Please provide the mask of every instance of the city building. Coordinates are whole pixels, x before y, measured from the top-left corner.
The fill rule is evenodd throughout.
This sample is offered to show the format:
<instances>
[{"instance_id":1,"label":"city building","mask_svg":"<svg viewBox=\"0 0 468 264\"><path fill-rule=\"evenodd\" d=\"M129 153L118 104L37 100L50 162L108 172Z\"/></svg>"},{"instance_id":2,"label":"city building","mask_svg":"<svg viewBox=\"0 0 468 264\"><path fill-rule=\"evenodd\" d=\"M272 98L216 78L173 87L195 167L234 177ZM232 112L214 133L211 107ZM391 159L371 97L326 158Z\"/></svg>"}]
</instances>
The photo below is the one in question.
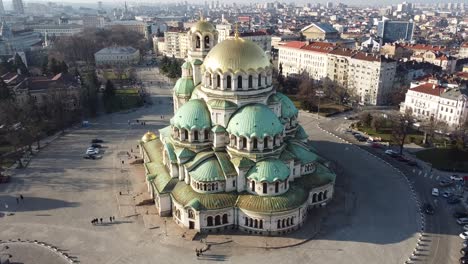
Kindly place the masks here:
<instances>
[{"instance_id":1,"label":"city building","mask_svg":"<svg viewBox=\"0 0 468 264\"><path fill-rule=\"evenodd\" d=\"M426 122L432 120L438 122L442 122L447 124L449 129L454 129L463 124L468 120L468 90L466 87L452 84L444 84L436 79L431 79L421 82L416 82L412 83L411 87L406 94L405 100L400 107L400 111L404 113L409 110L415 118L421 121Z\"/></svg>"},{"instance_id":2,"label":"city building","mask_svg":"<svg viewBox=\"0 0 468 264\"><path fill-rule=\"evenodd\" d=\"M100 50L94 54L96 66L125 66L137 64L140 60L140 54L139 50L132 47L108 47Z\"/></svg>"},{"instance_id":3,"label":"city building","mask_svg":"<svg viewBox=\"0 0 468 264\"><path fill-rule=\"evenodd\" d=\"M178 30L171 29L165 32L164 33L164 38L165 48L163 52L166 56L172 57L173 56L177 58L185 58L181 55L183 54L187 54L187 45L181 45L181 41L185 40L186 42L186 37L183 36L186 35L186 32L182 32ZM182 46L186 49L185 50L181 50L181 46Z\"/></svg>"},{"instance_id":4,"label":"city building","mask_svg":"<svg viewBox=\"0 0 468 264\"><path fill-rule=\"evenodd\" d=\"M32 25L31 27L34 32L38 32L42 35L48 34L50 36L72 36L81 33L84 29L82 25L70 24L41 24L39 25Z\"/></svg>"},{"instance_id":5,"label":"city building","mask_svg":"<svg viewBox=\"0 0 468 264\"><path fill-rule=\"evenodd\" d=\"M191 41L187 60L182 66L182 76L175 85L173 94L175 113L169 126L159 130L159 135L149 131L142 138L139 148L143 157L149 195L160 216L171 216L179 226L199 232L216 232L228 229L237 229L248 233L262 235L281 235L300 228L309 216L309 208L325 206L334 195L335 174L328 168L325 161L307 145L307 135L297 120L298 111L290 99L276 90L272 85L272 74L273 66L264 51L253 42L236 36L212 46L208 45L202 51L195 34L195 41ZM208 43L217 43L212 32L217 30L207 22L203 21L190 28L190 32L199 32Z\"/></svg>"},{"instance_id":6,"label":"city building","mask_svg":"<svg viewBox=\"0 0 468 264\"><path fill-rule=\"evenodd\" d=\"M24 14L24 5L22 0L12 0L13 12L16 14Z\"/></svg>"},{"instance_id":7,"label":"city building","mask_svg":"<svg viewBox=\"0 0 468 264\"><path fill-rule=\"evenodd\" d=\"M0 55L8 55L12 56L18 52L24 52L29 51L35 46L41 43L42 39L39 33L33 32L29 30L17 31L13 33L12 31L6 22L2 22L0 30L1 37L0 40Z\"/></svg>"},{"instance_id":8,"label":"city building","mask_svg":"<svg viewBox=\"0 0 468 264\"><path fill-rule=\"evenodd\" d=\"M239 32L239 36L243 38L243 39L247 39L252 41L262 48L265 52L271 52L271 35L265 32L259 31L255 32ZM234 33L230 34L230 38L234 37Z\"/></svg>"},{"instance_id":9,"label":"city building","mask_svg":"<svg viewBox=\"0 0 468 264\"><path fill-rule=\"evenodd\" d=\"M323 42L310 42L291 41L278 46L278 65L282 65L282 74L286 77L290 75L298 75L306 72L313 80L321 80L327 76L328 57L328 53L336 47L335 44Z\"/></svg>"},{"instance_id":10,"label":"city building","mask_svg":"<svg viewBox=\"0 0 468 264\"><path fill-rule=\"evenodd\" d=\"M106 23L105 27L112 27L123 28L129 31L133 31L143 35L146 39L150 39L151 31L151 24L150 24L146 22L134 20L117 20L109 23Z\"/></svg>"},{"instance_id":11,"label":"city building","mask_svg":"<svg viewBox=\"0 0 468 264\"><path fill-rule=\"evenodd\" d=\"M393 21L383 17L381 21L378 22L378 26L377 35L382 39L383 43L392 43L397 41L401 41L408 42L412 41L414 29L414 23L411 21Z\"/></svg>"},{"instance_id":12,"label":"city building","mask_svg":"<svg viewBox=\"0 0 468 264\"><path fill-rule=\"evenodd\" d=\"M386 57L382 55L375 55L362 52L358 52L349 58L348 75L348 80L346 88L353 94L359 96L359 103L363 105L383 105L388 104L393 89L397 64L395 60Z\"/></svg>"},{"instance_id":13,"label":"city building","mask_svg":"<svg viewBox=\"0 0 468 264\"><path fill-rule=\"evenodd\" d=\"M4 10L3 0L0 0L0 15L6 14L5 13L5 8Z\"/></svg>"},{"instance_id":14,"label":"city building","mask_svg":"<svg viewBox=\"0 0 468 264\"><path fill-rule=\"evenodd\" d=\"M324 23L320 23L316 22L318 23L313 23L301 29L301 33L305 36L307 40L321 41L328 40L335 40L340 38L339 32L330 24Z\"/></svg>"},{"instance_id":15,"label":"city building","mask_svg":"<svg viewBox=\"0 0 468 264\"><path fill-rule=\"evenodd\" d=\"M458 59L461 59L468 58L468 42L464 42L466 43L463 43L460 47L458 54Z\"/></svg>"},{"instance_id":16,"label":"city building","mask_svg":"<svg viewBox=\"0 0 468 264\"><path fill-rule=\"evenodd\" d=\"M83 27L86 28L103 28L105 25L105 19L103 16L97 15L85 15L82 20L83 22Z\"/></svg>"},{"instance_id":17,"label":"city building","mask_svg":"<svg viewBox=\"0 0 468 264\"><path fill-rule=\"evenodd\" d=\"M218 24L217 26L216 24L216 29L218 32L218 38L219 42L221 42L229 37L232 31L232 25L230 24Z\"/></svg>"}]
</instances>

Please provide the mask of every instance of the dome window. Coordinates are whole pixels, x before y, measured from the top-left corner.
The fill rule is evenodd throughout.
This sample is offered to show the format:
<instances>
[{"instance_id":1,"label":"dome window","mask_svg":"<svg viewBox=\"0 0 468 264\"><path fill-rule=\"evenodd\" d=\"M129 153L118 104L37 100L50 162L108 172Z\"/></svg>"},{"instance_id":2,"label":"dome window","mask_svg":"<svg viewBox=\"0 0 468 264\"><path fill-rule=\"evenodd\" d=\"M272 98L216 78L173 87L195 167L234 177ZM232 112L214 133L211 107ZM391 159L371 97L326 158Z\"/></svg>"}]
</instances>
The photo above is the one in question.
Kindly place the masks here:
<instances>
[{"instance_id":1,"label":"dome window","mask_svg":"<svg viewBox=\"0 0 468 264\"><path fill-rule=\"evenodd\" d=\"M217 75L217 86L215 87L219 88L221 83L221 79L220 75Z\"/></svg>"},{"instance_id":2,"label":"dome window","mask_svg":"<svg viewBox=\"0 0 468 264\"><path fill-rule=\"evenodd\" d=\"M195 129L194 134L194 140L196 141L200 140L198 139L199 137L198 130L197 132Z\"/></svg>"},{"instance_id":3,"label":"dome window","mask_svg":"<svg viewBox=\"0 0 468 264\"><path fill-rule=\"evenodd\" d=\"M252 181L251 184L251 191L254 192L255 192L255 181Z\"/></svg>"},{"instance_id":4,"label":"dome window","mask_svg":"<svg viewBox=\"0 0 468 264\"><path fill-rule=\"evenodd\" d=\"M258 87L261 87L262 80L261 82L262 75L260 74L258 74Z\"/></svg>"},{"instance_id":5,"label":"dome window","mask_svg":"<svg viewBox=\"0 0 468 264\"><path fill-rule=\"evenodd\" d=\"M228 75L227 78L227 88L230 89L232 88L232 79L230 75Z\"/></svg>"},{"instance_id":6,"label":"dome window","mask_svg":"<svg viewBox=\"0 0 468 264\"><path fill-rule=\"evenodd\" d=\"M267 194L267 188L268 186L266 182L265 182L261 185L263 185L263 194Z\"/></svg>"},{"instance_id":7,"label":"dome window","mask_svg":"<svg viewBox=\"0 0 468 264\"><path fill-rule=\"evenodd\" d=\"M237 81L238 84L237 85L238 88L241 89L242 89L242 76L238 76Z\"/></svg>"},{"instance_id":8,"label":"dome window","mask_svg":"<svg viewBox=\"0 0 468 264\"><path fill-rule=\"evenodd\" d=\"M204 47L205 49L209 49L210 47L210 40L209 36L205 36L204 39Z\"/></svg>"},{"instance_id":9,"label":"dome window","mask_svg":"<svg viewBox=\"0 0 468 264\"><path fill-rule=\"evenodd\" d=\"M196 48L200 49L199 48L201 47L200 42L201 44L200 36L196 36Z\"/></svg>"},{"instance_id":10,"label":"dome window","mask_svg":"<svg viewBox=\"0 0 468 264\"><path fill-rule=\"evenodd\" d=\"M248 86L249 90L251 88L253 88L253 79L252 75L249 75L248 80Z\"/></svg>"},{"instance_id":11,"label":"dome window","mask_svg":"<svg viewBox=\"0 0 468 264\"><path fill-rule=\"evenodd\" d=\"M275 193L278 193L279 191L279 182L275 182Z\"/></svg>"}]
</instances>

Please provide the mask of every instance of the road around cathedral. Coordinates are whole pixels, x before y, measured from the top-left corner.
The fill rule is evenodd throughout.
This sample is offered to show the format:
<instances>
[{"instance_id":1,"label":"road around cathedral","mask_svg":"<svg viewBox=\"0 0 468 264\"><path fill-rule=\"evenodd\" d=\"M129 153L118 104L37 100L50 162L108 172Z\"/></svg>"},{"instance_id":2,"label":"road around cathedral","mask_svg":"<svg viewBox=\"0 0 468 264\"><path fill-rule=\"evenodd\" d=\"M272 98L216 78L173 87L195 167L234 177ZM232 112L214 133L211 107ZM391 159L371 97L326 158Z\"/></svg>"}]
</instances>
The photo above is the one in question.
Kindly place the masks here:
<instances>
[{"instance_id":1,"label":"road around cathedral","mask_svg":"<svg viewBox=\"0 0 468 264\"><path fill-rule=\"evenodd\" d=\"M258 263L267 260L271 263L343 263L343 259L348 263L404 263L412 253L419 237L420 225L420 216L410 188L400 175L388 165L352 145L347 144L318 128L317 121L313 115L301 112L299 119L308 134L312 144L323 156L332 161L339 171L335 198L325 210L320 230L315 238L300 245L283 249L267 250L261 248L267 243L268 237L257 237L250 239L258 244L258 248L247 248L235 242L236 238L226 236L226 242L213 245L198 260L193 249L205 246L199 242L189 242L173 235L176 228L170 219L151 229L145 227L143 219L133 206L131 196L138 191L131 188L132 167L119 164L127 152L136 147L136 141L148 130L154 131L167 125L173 112L169 89L148 85L148 89L153 99L153 105L133 112L108 115L92 121L90 127L70 131L45 148L34 158L26 169L16 171L11 183L0 186L0 201L3 212L5 203L9 204L8 210L15 215L0 217L0 239L4 240L20 238L47 242L76 257L82 263L195 263L210 263L214 260L230 263ZM82 158L90 140L95 137L103 138L105 147L102 160L86 160ZM24 252L23 263L33 263L34 256ZM92 226L90 220L103 217L105 224ZM135 124L128 126L128 120L145 120L146 126ZM25 196L24 202L16 205L15 198L21 194ZM307 237L306 230L301 229L296 236ZM116 216L115 223L109 223L108 216ZM315 215L309 215L310 222Z\"/></svg>"}]
</instances>

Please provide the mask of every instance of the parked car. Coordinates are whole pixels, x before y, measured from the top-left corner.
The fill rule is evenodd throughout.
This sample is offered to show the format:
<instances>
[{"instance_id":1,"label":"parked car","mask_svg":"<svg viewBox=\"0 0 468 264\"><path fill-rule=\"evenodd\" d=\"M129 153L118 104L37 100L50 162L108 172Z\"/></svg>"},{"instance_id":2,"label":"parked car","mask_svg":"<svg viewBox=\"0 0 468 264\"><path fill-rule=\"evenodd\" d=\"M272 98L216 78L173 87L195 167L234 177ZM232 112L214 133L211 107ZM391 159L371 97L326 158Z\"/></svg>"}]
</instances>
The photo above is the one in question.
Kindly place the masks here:
<instances>
[{"instance_id":1,"label":"parked car","mask_svg":"<svg viewBox=\"0 0 468 264\"><path fill-rule=\"evenodd\" d=\"M463 247L468 247L468 240L464 240L462 244ZM467 229L467 231L468 231L468 230Z\"/></svg>"},{"instance_id":2,"label":"parked car","mask_svg":"<svg viewBox=\"0 0 468 264\"><path fill-rule=\"evenodd\" d=\"M450 204L457 204L461 202L461 200L459 198L455 197L451 197L447 199L447 203Z\"/></svg>"},{"instance_id":3,"label":"parked car","mask_svg":"<svg viewBox=\"0 0 468 264\"><path fill-rule=\"evenodd\" d=\"M87 149L86 154L89 155L94 155L99 153L99 150L100 149L91 147Z\"/></svg>"},{"instance_id":4,"label":"parked car","mask_svg":"<svg viewBox=\"0 0 468 264\"><path fill-rule=\"evenodd\" d=\"M464 231L468 231L468 225L464 225L463 228ZM468 243L468 241L464 241L463 246L463 247L467 247L468 246L464 245Z\"/></svg>"},{"instance_id":5,"label":"parked car","mask_svg":"<svg viewBox=\"0 0 468 264\"><path fill-rule=\"evenodd\" d=\"M412 160L408 160L407 165L411 166L415 166L418 167L418 163L416 161Z\"/></svg>"},{"instance_id":6,"label":"parked car","mask_svg":"<svg viewBox=\"0 0 468 264\"><path fill-rule=\"evenodd\" d=\"M372 143L371 146L373 148L382 149L382 145L378 143Z\"/></svg>"},{"instance_id":7,"label":"parked car","mask_svg":"<svg viewBox=\"0 0 468 264\"><path fill-rule=\"evenodd\" d=\"M457 175L451 175L450 178L451 180L456 181L463 181L463 178Z\"/></svg>"},{"instance_id":8,"label":"parked car","mask_svg":"<svg viewBox=\"0 0 468 264\"><path fill-rule=\"evenodd\" d=\"M102 145L95 143L94 143L90 145L92 146L90 147L97 148L102 148Z\"/></svg>"},{"instance_id":9,"label":"parked car","mask_svg":"<svg viewBox=\"0 0 468 264\"><path fill-rule=\"evenodd\" d=\"M446 191L444 192L443 192L442 196L445 198L449 198L453 196L453 193L449 192L450 191Z\"/></svg>"},{"instance_id":10,"label":"parked car","mask_svg":"<svg viewBox=\"0 0 468 264\"><path fill-rule=\"evenodd\" d=\"M454 182L446 180L442 180L440 181L439 182L439 186L444 187L454 184L452 183Z\"/></svg>"},{"instance_id":11,"label":"parked car","mask_svg":"<svg viewBox=\"0 0 468 264\"><path fill-rule=\"evenodd\" d=\"M386 154L392 157L396 157L399 156L399 153L396 152L392 150L386 150L385 153Z\"/></svg>"},{"instance_id":12,"label":"parked car","mask_svg":"<svg viewBox=\"0 0 468 264\"><path fill-rule=\"evenodd\" d=\"M433 215L434 213L434 208L431 204L427 203L426 202L423 206L423 209L424 213L425 213L429 215Z\"/></svg>"},{"instance_id":13,"label":"parked car","mask_svg":"<svg viewBox=\"0 0 468 264\"><path fill-rule=\"evenodd\" d=\"M365 142L366 140L366 138L362 136L360 137L359 137L356 139L360 142Z\"/></svg>"},{"instance_id":14,"label":"parked car","mask_svg":"<svg viewBox=\"0 0 468 264\"><path fill-rule=\"evenodd\" d=\"M433 188L431 194L434 196L438 197L439 195L439 190L437 188Z\"/></svg>"},{"instance_id":15,"label":"parked car","mask_svg":"<svg viewBox=\"0 0 468 264\"><path fill-rule=\"evenodd\" d=\"M100 139L94 138L96 139L92 139L91 143L103 143L104 141Z\"/></svg>"},{"instance_id":16,"label":"parked car","mask_svg":"<svg viewBox=\"0 0 468 264\"><path fill-rule=\"evenodd\" d=\"M458 220L457 218L457 223L460 225L464 225L468 224L468 218L459 218Z\"/></svg>"},{"instance_id":17,"label":"parked car","mask_svg":"<svg viewBox=\"0 0 468 264\"><path fill-rule=\"evenodd\" d=\"M468 230L467 232L463 232L459 234L459 237L465 240L468 239Z\"/></svg>"}]
</instances>

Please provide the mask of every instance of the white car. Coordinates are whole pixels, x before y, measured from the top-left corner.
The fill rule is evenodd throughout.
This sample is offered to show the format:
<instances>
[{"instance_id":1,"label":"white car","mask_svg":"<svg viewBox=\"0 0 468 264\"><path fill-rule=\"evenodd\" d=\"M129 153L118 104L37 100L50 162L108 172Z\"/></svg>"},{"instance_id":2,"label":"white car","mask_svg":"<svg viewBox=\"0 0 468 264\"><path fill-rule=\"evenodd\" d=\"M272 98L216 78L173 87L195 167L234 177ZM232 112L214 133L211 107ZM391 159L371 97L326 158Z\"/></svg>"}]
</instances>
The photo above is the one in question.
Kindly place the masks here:
<instances>
[{"instance_id":1,"label":"white car","mask_svg":"<svg viewBox=\"0 0 468 264\"><path fill-rule=\"evenodd\" d=\"M447 198L453 195L452 194L452 193L448 191L444 191L446 192L443 192L442 196L445 198Z\"/></svg>"},{"instance_id":2,"label":"white car","mask_svg":"<svg viewBox=\"0 0 468 264\"><path fill-rule=\"evenodd\" d=\"M99 153L99 149L97 148L93 148L91 147L87 149L86 154L89 155L94 155Z\"/></svg>"},{"instance_id":3,"label":"white car","mask_svg":"<svg viewBox=\"0 0 468 264\"><path fill-rule=\"evenodd\" d=\"M439 195L439 190L437 188L433 188L432 191L432 195L438 197Z\"/></svg>"},{"instance_id":4,"label":"white car","mask_svg":"<svg viewBox=\"0 0 468 264\"><path fill-rule=\"evenodd\" d=\"M460 239L461 238L465 240L468 239L468 231L466 231L459 234Z\"/></svg>"},{"instance_id":5,"label":"white car","mask_svg":"<svg viewBox=\"0 0 468 264\"><path fill-rule=\"evenodd\" d=\"M463 178L457 175L451 175L450 178L451 180L456 181L463 181Z\"/></svg>"}]
</instances>

